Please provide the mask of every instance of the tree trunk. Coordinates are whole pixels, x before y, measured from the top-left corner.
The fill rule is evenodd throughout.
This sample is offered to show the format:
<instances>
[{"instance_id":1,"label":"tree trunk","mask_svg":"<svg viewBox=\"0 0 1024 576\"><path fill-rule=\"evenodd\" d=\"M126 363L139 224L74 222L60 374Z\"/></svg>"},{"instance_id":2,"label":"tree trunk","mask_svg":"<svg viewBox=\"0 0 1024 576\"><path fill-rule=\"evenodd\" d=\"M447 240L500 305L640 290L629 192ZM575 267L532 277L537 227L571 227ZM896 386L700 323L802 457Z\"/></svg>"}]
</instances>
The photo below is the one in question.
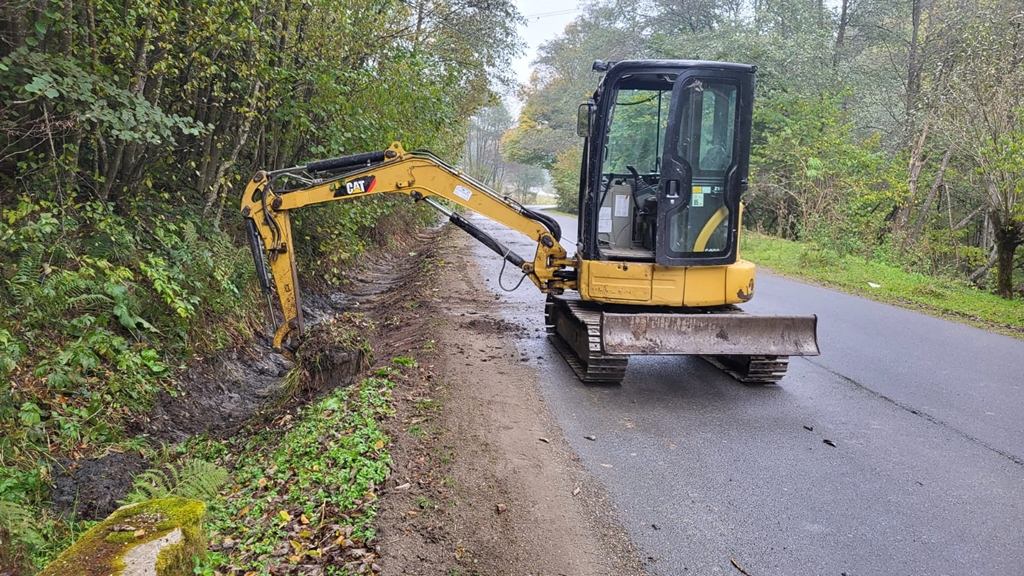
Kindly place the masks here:
<instances>
[{"instance_id":1,"label":"tree trunk","mask_svg":"<svg viewBox=\"0 0 1024 576\"><path fill-rule=\"evenodd\" d=\"M140 95L144 91L148 74L147 60L148 48L152 30L152 19L147 19L145 26L136 44L135 60L132 70L134 83L129 87L129 92L133 95ZM111 163L104 175L105 180L97 193L101 202L107 202L111 192L118 181L121 173L127 145L127 141L121 140L118 145ZM134 158L129 158L129 162L134 162Z\"/></svg>"},{"instance_id":2,"label":"tree trunk","mask_svg":"<svg viewBox=\"0 0 1024 576\"><path fill-rule=\"evenodd\" d=\"M849 22L849 8L850 0L842 0L840 17L834 49L833 56L833 69L837 68L840 62L845 39L846 30Z\"/></svg>"},{"instance_id":3,"label":"tree trunk","mask_svg":"<svg viewBox=\"0 0 1024 576\"><path fill-rule=\"evenodd\" d=\"M1013 299L1013 266L1016 247L1024 241L1020 230L1011 224L998 226L995 232L995 242L997 254L997 295L1007 299Z\"/></svg>"},{"instance_id":4,"label":"tree trunk","mask_svg":"<svg viewBox=\"0 0 1024 576\"><path fill-rule=\"evenodd\" d=\"M909 119L913 114L921 84L921 67L919 61L919 37L921 25L921 17L923 0L912 0L912 27L910 43L908 49L906 93L906 112Z\"/></svg>"},{"instance_id":5,"label":"tree trunk","mask_svg":"<svg viewBox=\"0 0 1024 576\"><path fill-rule=\"evenodd\" d=\"M897 208L894 219L893 232L900 235L905 231L913 205L916 201L920 173L923 167L922 154L929 127L926 123L917 142L911 153L908 168L908 195Z\"/></svg>"},{"instance_id":6,"label":"tree trunk","mask_svg":"<svg viewBox=\"0 0 1024 576\"><path fill-rule=\"evenodd\" d=\"M915 242L928 219L931 207L943 182L944 175L955 148L955 146L951 144L946 151L934 181L930 189L927 197L920 211L913 227L909 234L905 238L901 246L900 255L902 256L906 249Z\"/></svg>"}]
</instances>

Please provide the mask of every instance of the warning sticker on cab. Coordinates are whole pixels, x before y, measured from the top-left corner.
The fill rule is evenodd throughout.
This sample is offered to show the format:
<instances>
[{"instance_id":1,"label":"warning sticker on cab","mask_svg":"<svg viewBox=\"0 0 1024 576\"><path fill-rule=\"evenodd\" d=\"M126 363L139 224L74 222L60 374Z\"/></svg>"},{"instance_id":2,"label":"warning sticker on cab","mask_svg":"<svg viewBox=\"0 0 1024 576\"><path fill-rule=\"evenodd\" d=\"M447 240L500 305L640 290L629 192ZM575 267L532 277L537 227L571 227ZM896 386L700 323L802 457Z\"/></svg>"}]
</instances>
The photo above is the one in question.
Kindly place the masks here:
<instances>
[{"instance_id":1,"label":"warning sticker on cab","mask_svg":"<svg viewBox=\"0 0 1024 576\"><path fill-rule=\"evenodd\" d=\"M466 201L469 201L472 195L472 190L460 185L455 187L454 194L458 197Z\"/></svg>"},{"instance_id":2,"label":"warning sticker on cab","mask_svg":"<svg viewBox=\"0 0 1024 576\"><path fill-rule=\"evenodd\" d=\"M710 191L710 187L696 186L692 186L691 207L704 207L704 194Z\"/></svg>"}]
</instances>

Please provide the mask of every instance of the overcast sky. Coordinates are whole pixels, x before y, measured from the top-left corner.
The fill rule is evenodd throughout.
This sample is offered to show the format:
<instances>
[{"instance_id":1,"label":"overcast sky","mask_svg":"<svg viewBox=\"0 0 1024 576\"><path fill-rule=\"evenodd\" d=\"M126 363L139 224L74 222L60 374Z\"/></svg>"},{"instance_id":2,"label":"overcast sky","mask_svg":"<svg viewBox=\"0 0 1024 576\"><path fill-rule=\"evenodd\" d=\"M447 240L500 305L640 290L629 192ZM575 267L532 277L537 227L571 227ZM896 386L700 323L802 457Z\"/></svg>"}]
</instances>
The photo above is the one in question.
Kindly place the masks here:
<instances>
[{"instance_id":1,"label":"overcast sky","mask_svg":"<svg viewBox=\"0 0 1024 576\"><path fill-rule=\"evenodd\" d=\"M552 39L563 32L565 26L580 14L579 3L575 0L516 0L517 7L522 15L527 18L527 23L519 27L519 34L527 44L526 51L513 63L519 83L528 83L531 68L530 63L535 59L538 47L544 42ZM512 98L505 98L514 116L521 105Z\"/></svg>"}]
</instances>

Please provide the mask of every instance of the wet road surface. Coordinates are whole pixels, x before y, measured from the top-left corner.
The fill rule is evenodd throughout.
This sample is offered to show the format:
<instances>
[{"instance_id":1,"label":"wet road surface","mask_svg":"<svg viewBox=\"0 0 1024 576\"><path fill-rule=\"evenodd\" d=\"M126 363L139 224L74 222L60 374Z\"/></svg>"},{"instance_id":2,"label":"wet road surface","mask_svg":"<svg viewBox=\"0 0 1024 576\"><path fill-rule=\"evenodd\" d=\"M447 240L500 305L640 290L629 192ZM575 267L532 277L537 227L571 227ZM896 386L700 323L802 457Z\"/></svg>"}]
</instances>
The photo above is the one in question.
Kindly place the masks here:
<instances>
[{"instance_id":1,"label":"wet road surface","mask_svg":"<svg viewBox=\"0 0 1024 576\"><path fill-rule=\"evenodd\" d=\"M528 327L530 336L519 343L523 353L538 370L542 394L569 441L594 477L608 489L619 517L656 574L740 574L733 561L752 575L1022 574L1024 563L1024 342L841 293L760 273L754 300L743 308L753 313L818 314L821 357L792 359L788 375L779 386L744 386L693 357L632 357L622 386L582 385L543 337L543 296L527 282L512 294L497 287L501 259L472 243L487 286L495 292L506 318ZM480 217L472 221L530 260L535 244ZM575 242L575 220L560 217L567 247ZM519 280L519 272L506 267L503 284L509 288Z\"/></svg>"}]
</instances>

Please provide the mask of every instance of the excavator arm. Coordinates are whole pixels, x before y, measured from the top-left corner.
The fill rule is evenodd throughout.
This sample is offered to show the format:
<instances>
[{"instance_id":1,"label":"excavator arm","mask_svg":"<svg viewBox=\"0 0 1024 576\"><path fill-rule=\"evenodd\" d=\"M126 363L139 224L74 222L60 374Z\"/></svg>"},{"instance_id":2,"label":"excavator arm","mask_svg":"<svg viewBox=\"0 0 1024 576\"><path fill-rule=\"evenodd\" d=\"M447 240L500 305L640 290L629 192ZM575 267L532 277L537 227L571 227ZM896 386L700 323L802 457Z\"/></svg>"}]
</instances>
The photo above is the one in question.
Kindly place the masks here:
<instances>
[{"instance_id":1,"label":"excavator arm","mask_svg":"<svg viewBox=\"0 0 1024 576\"><path fill-rule=\"evenodd\" d=\"M544 293L560 294L567 289L576 289L575 260L566 260L566 250L559 244L560 230L556 221L549 216L531 210L490 190L482 184L428 152L404 150L398 141L386 150L331 159L275 171L260 171L248 182L241 206L262 287L269 300L275 290L285 318L278 323L271 310L272 322L276 323L273 344L275 349L286 352L292 338L304 336L304 325L289 211L312 205L383 193L404 193L441 211L451 222L469 233L519 269ZM447 200L522 233L538 243L532 262L524 259L460 215L437 202L435 197ZM269 262L274 284L272 289L264 263Z\"/></svg>"}]
</instances>

